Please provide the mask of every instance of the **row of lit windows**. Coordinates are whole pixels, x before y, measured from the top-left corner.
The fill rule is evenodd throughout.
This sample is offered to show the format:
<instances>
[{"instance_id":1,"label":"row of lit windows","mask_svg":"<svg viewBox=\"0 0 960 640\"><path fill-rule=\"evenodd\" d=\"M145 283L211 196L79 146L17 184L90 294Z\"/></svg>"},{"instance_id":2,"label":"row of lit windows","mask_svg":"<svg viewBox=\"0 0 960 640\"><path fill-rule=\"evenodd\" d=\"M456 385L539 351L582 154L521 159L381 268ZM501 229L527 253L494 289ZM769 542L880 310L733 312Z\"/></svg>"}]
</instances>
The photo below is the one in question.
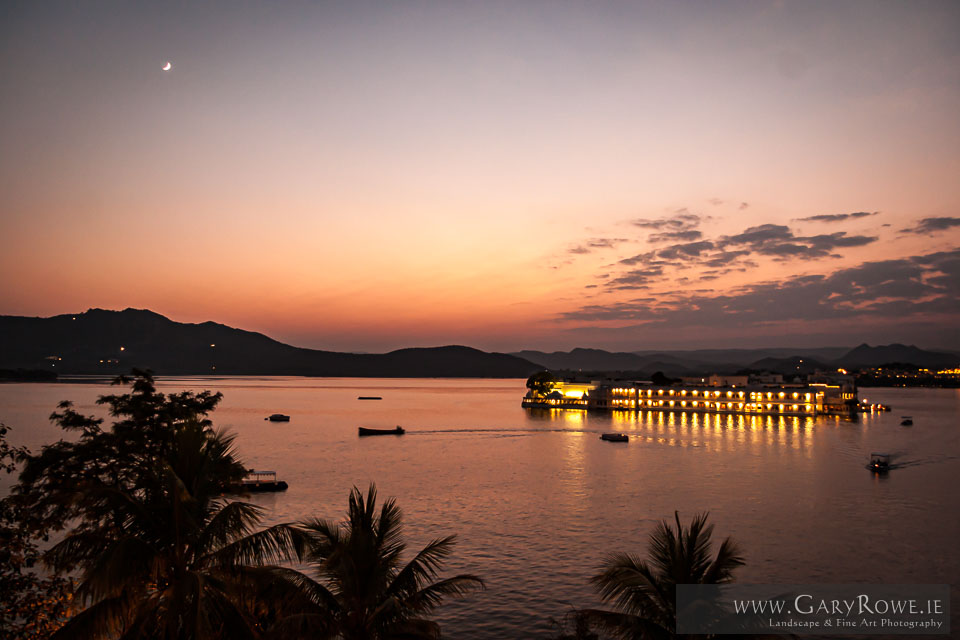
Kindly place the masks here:
<instances>
[{"instance_id":1,"label":"row of lit windows","mask_svg":"<svg viewBox=\"0 0 960 640\"><path fill-rule=\"evenodd\" d=\"M613 399L612 404L616 407L634 408L639 407L661 407L700 408L720 410L761 411L765 410L782 412L787 410L795 412L803 411L808 413L813 411L813 405L809 404L757 403L732 402L690 401L683 400L679 401L673 400L623 400Z\"/></svg>"},{"instance_id":2,"label":"row of lit windows","mask_svg":"<svg viewBox=\"0 0 960 640\"><path fill-rule=\"evenodd\" d=\"M657 390L645 389L614 388L611 393L615 396L631 396L635 395L651 397L655 395L660 396L679 396L684 397L688 395L688 390L683 389L678 392L672 389L665 391L661 389ZM749 393L749 400L760 401L765 398L769 400L775 399L782 400L787 398L787 392L781 391L776 393L772 392L753 392ZM689 390L690 397L719 398L724 394L720 391L700 390ZM736 392L729 390L725 392L725 398L744 398L746 394L742 391ZM794 400L800 399L801 394L797 392L792 392L789 397ZM804 402L811 402L811 393L803 393Z\"/></svg>"}]
</instances>

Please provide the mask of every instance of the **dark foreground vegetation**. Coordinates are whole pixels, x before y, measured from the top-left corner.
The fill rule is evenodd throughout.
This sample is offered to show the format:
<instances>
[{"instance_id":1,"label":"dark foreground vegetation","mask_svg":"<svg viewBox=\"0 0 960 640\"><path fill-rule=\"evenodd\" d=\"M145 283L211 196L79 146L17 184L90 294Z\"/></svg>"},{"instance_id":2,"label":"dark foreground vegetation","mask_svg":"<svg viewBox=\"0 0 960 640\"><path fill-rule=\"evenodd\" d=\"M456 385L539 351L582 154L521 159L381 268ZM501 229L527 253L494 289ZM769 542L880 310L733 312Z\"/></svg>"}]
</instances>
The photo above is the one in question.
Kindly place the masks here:
<instances>
[{"instance_id":1,"label":"dark foreground vegetation","mask_svg":"<svg viewBox=\"0 0 960 640\"><path fill-rule=\"evenodd\" d=\"M62 402L50 418L76 438L46 446L37 454L6 444L7 428L0 425L0 465L7 474L21 468L18 484L0 503L0 637L7 639L85 639L200 640L334 638L347 640L442 637L430 614L447 598L464 596L485 586L476 575L441 576L442 566L455 547L454 535L436 539L410 556L404 542L401 511L393 499L379 502L375 486L351 491L344 520L315 519L263 527L261 507L223 495L246 471L235 453L232 436L214 428L210 416L222 398L217 392L158 394L150 374L136 371L134 379L118 378L116 384L131 386L128 392L100 397L114 419L110 427ZM706 515L696 516L687 528L675 513L675 525L663 521L651 535L647 559L625 554L612 555L592 581L610 610L575 610L559 638L674 638L676 583L727 583L743 561L733 541L724 539L714 555Z\"/></svg>"}]
</instances>

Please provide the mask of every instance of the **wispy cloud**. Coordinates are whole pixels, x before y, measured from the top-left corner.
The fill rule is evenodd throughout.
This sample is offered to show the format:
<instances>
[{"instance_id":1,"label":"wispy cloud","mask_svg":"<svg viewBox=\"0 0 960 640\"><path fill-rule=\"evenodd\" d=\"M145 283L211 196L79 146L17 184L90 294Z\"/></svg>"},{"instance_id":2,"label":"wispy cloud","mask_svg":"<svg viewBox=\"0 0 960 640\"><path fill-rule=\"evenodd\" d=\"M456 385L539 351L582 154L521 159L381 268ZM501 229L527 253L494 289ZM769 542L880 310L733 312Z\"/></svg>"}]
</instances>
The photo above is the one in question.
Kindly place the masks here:
<instances>
[{"instance_id":1,"label":"wispy cloud","mask_svg":"<svg viewBox=\"0 0 960 640\"><path fill-rule=\"evenodd\" d=\"M646 238L648 242L655 243L667 242L671 241L675 242L680 241L693 241L701 238L703 233L698 230L686 230L682 231L668 231L650 235Z\"/></svg>"},{"instance_id":2,"label":"wispy cloud","mask_svg":"<svg viewBox=\"0 0 960 640\"><path fill-rule=\"evenodd\" d=\"M930 235L960 226L960 217L932 217L919 220L915 226L902 229L899 231L907 233Z\"/></svg>"},{"instance_id":3,"label":"wispy cloud","mask_svg":"<svg viewBox=\"0 0 960 640\"><path fill-rule=\"evenodd\" d=\"M833 252L835 248L862 246L877 241L876 237L859 235L850 237L844 232L838 232L813 236L797 236L785 225L765 224L750 228L737 235L722 237L719 243L720 248L732 247L743 247L757 254L769 256L779 259L837 257Z\"/></svg>"},{"instance_id":4,"label":"wispy cloud","mask_svg":"<svg viewBox=\"0 0 960 640\"><path fill-rule=\"evenodd\" d=\"M567 252L573 254L587 254L599 249L611 249L622 243L630 241L623 238L592 238L584 243L571 248Z\"/></svg>"},{"instance_id":5,"label":"wispy cloud","mask_svg":"<svg viewBox=\"0 0 960 640\"><path fill-rule=\"evenodd\" d=\"M677 209L675 216L656 219L641 218L630 221L634 226L646 229L655 229L659 232L648 235L645 239L651 243L674 242L699 240L703 234L697 229L705 218L691 213L685 208Z\"/></svg>"},{"instance_id":6,"label":"wispy cloud","mask_svg":"<svg viewBox=\"0 0 960 640\"><path fill-rule=\"evenodd\" d=\"M838 256L836 249L862 246L875 242L877 237L861 235L848 235L844 231L809 236L797 235L786 225L764 224L748 228L740 233L721 237L713 240L701 239L702 234L695 230L667 232L658 235L690 233L688 242L678 242L621 259L619 264L637 268L611 280L608 286L615 288L632 287L641 282L647 286L655 279L666 275L665 269L683 269L695 267L719 270L706 276L716 276L734 270L742 270L758 266L753 257L767 257L780 262L795 260L813 260ZM674 226L682 225L684 221L678 221Z\"/></svg>"},{"instance_id":7,"label":"wispy cloud","mask_svg":"<svg viewBox=\"0 0 960 640\"><path fill-rule=\"evenodd\" d=\"M672 327L690 326L741 327L776 322L866 317L888 318L919 314L950 314L960 316L960 248L947 251L893 260L864 263L855 267L838 270L828 275L806 275L775 282L754 283L722 295L676 292L667 296L584 306L561 315L561 319L582 322L624 322L668 325ZM638 285L642 274L637 270Z\"/></svg>"},{"instance_id":8,"label":"wispy cloud","mask_svg":"<svg viewBox=\"0 0 960 640\"><path fill-rule=\"evenodd\" d=\"M656 219L640 218L632 220L631 224L638 227L660 229L664 228L675 231L681 231L696 228L702 220L701 216L695 214L689 213L685 207L677 210L675 216Z\"/></svg>"},{"instance_id":9,"label":"wispy cloud","mask_svg":"<svg viewBox=\"0 0 960 640\"><path fill-rule=\"evenodd\" d=\"M861 211L857 212L840 214L821 214L797 219L797 221L833 223L854 219L868 217L877 215L880 212L867 212Z\"/></svg>"}]
</instances>

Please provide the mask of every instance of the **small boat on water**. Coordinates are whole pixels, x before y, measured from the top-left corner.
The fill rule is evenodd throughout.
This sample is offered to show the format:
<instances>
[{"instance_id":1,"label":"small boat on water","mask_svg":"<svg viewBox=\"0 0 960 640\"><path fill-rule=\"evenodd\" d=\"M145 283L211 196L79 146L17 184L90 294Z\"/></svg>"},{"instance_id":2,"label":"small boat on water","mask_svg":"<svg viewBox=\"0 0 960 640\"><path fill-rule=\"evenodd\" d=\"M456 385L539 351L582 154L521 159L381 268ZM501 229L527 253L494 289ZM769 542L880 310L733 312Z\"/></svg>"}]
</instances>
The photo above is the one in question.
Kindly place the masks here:
<instances>
[{"instance_id":1,"label":"small boat on water","mask_svg":"<svg viewBox=\"0 0 960 640\"><path fill-rule=\"evenodd\" d=\"M398 426L393 429L381 429L358 427L358 436L364 436L389 435L402 435L406 432L402 427Z\"/></svg>"},{"instance_id":2,"label":"small boat on water","mask_svg":"<svg viewBox=\"0 0 960 640\"><path fill-rule=\"evenodd\" d=\"M882 453L872 453L868 469L875 472L880 473L888 471L890 467L890 455Z\"/></svg>"},{"instance_id":3,"label":"small boat on water","mask_svg":"<svg viewBox=\"0 0 960 640\"><path fill-rule=\"evenodd\" d=\"M282 414L276 413L278 414L273 414L264 419L273 422L290 422L290 416Z\"/></svg>"},{"instance_id":4,"label":"small boat on water","mask_svg":"<svg viewBox=\"0 0 960 640\"><path fill-rule=\"evenodd\" d=\"M288 485L285 481L277 479L277 473L274 471L260 471L250 470L237 486L231 487L231 491L241 493L276 492L287 490Z\"/></svg>"},{"instance_id":5,"label":"small boat on water","mask_svg":"<svg viewBox=\"0 0 960 640\"><path fill-rule=\"evenodd\" d=\"M378 396L360 396L359 395L358 400L382 400L382 397Z\"/></svg>"},{"instance_id":6,"label":"small boat on water","mask_svg":"<svg viewBox=\"0 0 960 640\"><path fill-rule=\"evenodd\" d=\"M911 426L913 425L913 421L911 416L902 416L901 421L901 426Z\"/></svg>"},{"instance_id":7,"label":"small boat on water","mask_svg":"<svg viewBox=\"0 0 960 640\"><path fill-rule=\"evenodd\" d=\"M619 433L605 433L600 436L601 440L613 442L626 442L629 440L629 436L627 434Z\"/></svg>"}]
</instances>

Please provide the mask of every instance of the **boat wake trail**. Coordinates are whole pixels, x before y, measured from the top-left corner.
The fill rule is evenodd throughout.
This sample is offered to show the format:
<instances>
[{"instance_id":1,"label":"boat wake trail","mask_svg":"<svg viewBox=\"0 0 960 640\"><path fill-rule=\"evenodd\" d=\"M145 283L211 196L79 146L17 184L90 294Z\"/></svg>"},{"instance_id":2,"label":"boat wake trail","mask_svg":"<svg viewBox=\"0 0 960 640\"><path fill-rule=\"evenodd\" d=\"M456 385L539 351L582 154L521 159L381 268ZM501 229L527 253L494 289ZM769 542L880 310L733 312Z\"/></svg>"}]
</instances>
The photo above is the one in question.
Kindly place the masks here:
<instances>
[{"instance_id":1,"label":"boat wake trail","mask_svg":"<svg viewBox=\"0 0 960 640\"><path fill-rule=\"evenodd\" d=\"M581 429L565 429L561 428L553 429L494 429L476 428L474 429L411 429L407 431L407 435L441 434L486 435L497 437L518 437L546 433L600 433L596 431Z\"/></svg>"},{"instance_id":2,"label":"boat wake trail","mask_svg":"<svg viewBox=\"0 0 960 640\"><path fill-rule=\"evenodd\" d=\"M904 468L918 466L922 466L947 462L958 459L960 457L952 455L944 455L942 456L930 456L925 458L898 460L895 464L891 464L891 469L896 468ZM893 454L890 458L894 459L897 454Z\"/></svg>"}]
</instances>

